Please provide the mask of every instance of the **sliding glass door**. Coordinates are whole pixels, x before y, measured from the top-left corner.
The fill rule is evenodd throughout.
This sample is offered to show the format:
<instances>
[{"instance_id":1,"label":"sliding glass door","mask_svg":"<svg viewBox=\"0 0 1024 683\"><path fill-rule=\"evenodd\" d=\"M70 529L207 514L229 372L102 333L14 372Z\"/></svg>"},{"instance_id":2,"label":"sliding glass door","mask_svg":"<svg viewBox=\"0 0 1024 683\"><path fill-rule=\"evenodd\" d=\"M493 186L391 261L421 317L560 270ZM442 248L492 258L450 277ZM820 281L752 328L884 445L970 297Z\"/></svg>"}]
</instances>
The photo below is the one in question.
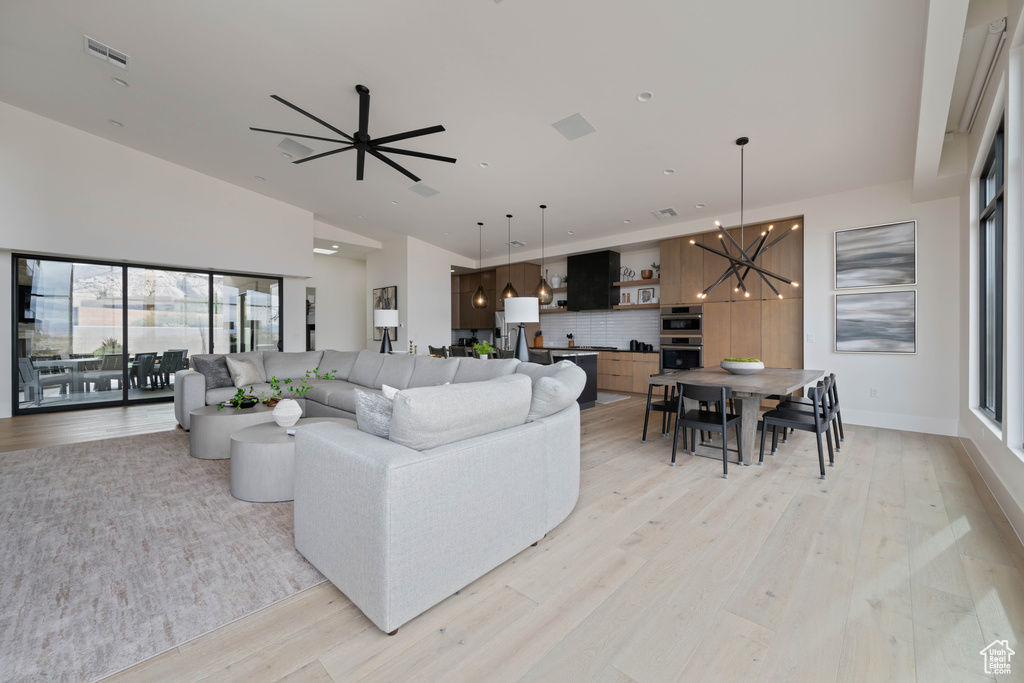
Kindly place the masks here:
<instances>
[{"instance_id":1,"label":"sliding glass door","mask_svg":"<svg viewBox=\"0 0 1024 683\"><path fill-rule=\"evenodd\" d=\"M278 350L281 336L280 279L228 274L217 274L15 255L14 405L16 414L121 404L173 397L174 372L189 367L189 358L196 353Z\"/></svg>"}]
</instances>

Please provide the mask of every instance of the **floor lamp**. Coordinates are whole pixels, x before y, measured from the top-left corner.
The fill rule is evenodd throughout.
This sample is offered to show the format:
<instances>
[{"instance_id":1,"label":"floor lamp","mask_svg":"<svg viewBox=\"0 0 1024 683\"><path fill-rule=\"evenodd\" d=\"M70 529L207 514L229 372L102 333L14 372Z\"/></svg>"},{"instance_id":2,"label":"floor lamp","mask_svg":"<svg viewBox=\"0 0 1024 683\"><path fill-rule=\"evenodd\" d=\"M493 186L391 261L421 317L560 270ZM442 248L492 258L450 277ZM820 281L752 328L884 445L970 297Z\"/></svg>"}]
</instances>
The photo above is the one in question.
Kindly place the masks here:
<instances>
[{"instance_id":1,"label":"floor lamp","mask_svg":"<svg viewBox=\"0 0 1024 683\"><path fill-rule=\"evenodd\" d=\"M379 353L391 354L392 350L390 338L390 328L399 326L399 312L394 309L376 309L373 316L374 320L374 326L384 328Z\"/></svg>"},{"instance_id":2,"label":"floor lamp","mask_svg":"<svg viewBox=\"0 0 1024 683\"><path fill-rule=\"evenodd\" d=\"M519 330L517 339L515 357L521 361L529 362L529 350L525 330L525 324L539 322L539 301L537 297L512 297L504 300L506 323L519 323Z\"/></svg>"}]
</instances>

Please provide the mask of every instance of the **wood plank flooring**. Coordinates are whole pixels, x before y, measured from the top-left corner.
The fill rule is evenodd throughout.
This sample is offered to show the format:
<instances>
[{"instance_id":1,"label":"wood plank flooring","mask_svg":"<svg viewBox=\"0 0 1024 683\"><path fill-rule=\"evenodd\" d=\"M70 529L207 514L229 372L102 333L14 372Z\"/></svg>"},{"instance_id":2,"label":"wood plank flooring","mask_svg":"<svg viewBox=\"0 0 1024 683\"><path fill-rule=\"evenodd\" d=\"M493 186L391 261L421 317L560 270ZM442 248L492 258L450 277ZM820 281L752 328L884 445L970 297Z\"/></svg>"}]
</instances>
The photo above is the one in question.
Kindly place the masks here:
<instances>
[{"instance_id":1,"label":"wood plank flooring","mask_svg":"<svg viewBox=\"0 0 1024 683\"><path fill-rule=\"evenodd\" d=\"M640 445L644 400L636 396L583 412L581 499L570 517L541 541L386 637L330 584L322 584L140 664L107 680L118 681L629 681L987 681L979 651L993 640L1006 638L1019 653L1024 645L1024 549L956 439L847 425L847 437L825 482L818 479L816 449L809 434L797 434L761 467L730 466L730 479L722 480L720 461L680 454L678 467L668 467L672 439L654 435ZM0 420L0 451L175 428L171 406L142 406ZM1008 676L998 680L1024 680L1024 654Z\"/></svg>"}]
</instances>

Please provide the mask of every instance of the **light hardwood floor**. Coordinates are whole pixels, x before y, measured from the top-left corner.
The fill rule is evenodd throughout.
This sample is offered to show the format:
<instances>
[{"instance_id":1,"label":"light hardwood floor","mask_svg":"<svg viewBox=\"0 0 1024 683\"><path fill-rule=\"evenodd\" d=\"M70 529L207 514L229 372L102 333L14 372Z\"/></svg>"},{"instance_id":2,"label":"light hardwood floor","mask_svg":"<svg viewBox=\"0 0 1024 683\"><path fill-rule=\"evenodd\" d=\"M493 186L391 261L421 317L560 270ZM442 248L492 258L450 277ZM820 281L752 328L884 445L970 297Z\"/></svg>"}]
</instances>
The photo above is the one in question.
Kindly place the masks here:
<instances>
[{"instance_id":1,"label":"light hardwood floor","mask_svg":"<svg viewBox=\"0 0 1024 683\"><path fill-rule=\"evenodd\" d=\"M664 681L985 681L980 649L999 637L1024 652L1024 550L957 440L915 433L847 426L847 437L826 482L818 478L815 446L810 435L797 434L761 467L730 466L730 479L722 480L720 461L680 454L679 467L668 468L671 440L654 434L641 446L643 399L636 397L583 412L582 489L574 512L546 538L388 636L379 631L332 585L325 583L147 661L108 681ZM0 420L0 450L174 428L173 412L168 405ZM999 680L1024 680L1024 654L1013 664L1014 674Z\"/></svg>"}]
</instances>

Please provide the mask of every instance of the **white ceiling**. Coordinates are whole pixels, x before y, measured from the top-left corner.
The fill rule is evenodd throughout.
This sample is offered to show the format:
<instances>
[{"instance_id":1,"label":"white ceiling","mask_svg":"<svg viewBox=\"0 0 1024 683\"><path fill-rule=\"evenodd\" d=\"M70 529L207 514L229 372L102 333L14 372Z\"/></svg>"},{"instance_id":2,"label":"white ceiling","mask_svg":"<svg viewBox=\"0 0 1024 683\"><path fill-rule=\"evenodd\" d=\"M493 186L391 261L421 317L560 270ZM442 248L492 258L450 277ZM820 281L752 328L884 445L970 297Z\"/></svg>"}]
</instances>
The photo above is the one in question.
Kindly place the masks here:
<instances>
[{"instance_id":1,"label":"white ceiling","mask_svg":"<svg viewBox=\"0 0 1024 683\"><path fill-rule=\"evenodd\" d=\"M733 140L746 134L746 207L753 208L913 177L928 8L926 0L797 0L718 2L580 0L316 1L193 0L172 2L4 0L0 7L0 100L314 212L320 221L381 241L403 233L476 259L478 221L485 221L484 246L504 250L507 213L513 213L512 238L539 244L539 204L546 203L548 253L571 250L573 241L620 235L655 225L651 211L674 206L683 221L733 213L739 202L739 154ZM459 158L453 165L406 157L395 158L441 194L426 199L411 191L408 178L368 156L365 182L356 182L354 151L295 166L279 155L280 136L250 132L249 125L331 137L331 132L269 98L278 94L351 134L358 117L357 82L371 88L370 135L376 137L442 123L448 130L395 146ZM84 53L83 33L131 56L128 73ZM597 132L569 142L550 124L580 112ZM655 96L644 105L635 96L647 89ZM332 146L299 140L319 152ZM129 81L129 89L114 85L113 76Z\"/></svg>"}]
</instances>

